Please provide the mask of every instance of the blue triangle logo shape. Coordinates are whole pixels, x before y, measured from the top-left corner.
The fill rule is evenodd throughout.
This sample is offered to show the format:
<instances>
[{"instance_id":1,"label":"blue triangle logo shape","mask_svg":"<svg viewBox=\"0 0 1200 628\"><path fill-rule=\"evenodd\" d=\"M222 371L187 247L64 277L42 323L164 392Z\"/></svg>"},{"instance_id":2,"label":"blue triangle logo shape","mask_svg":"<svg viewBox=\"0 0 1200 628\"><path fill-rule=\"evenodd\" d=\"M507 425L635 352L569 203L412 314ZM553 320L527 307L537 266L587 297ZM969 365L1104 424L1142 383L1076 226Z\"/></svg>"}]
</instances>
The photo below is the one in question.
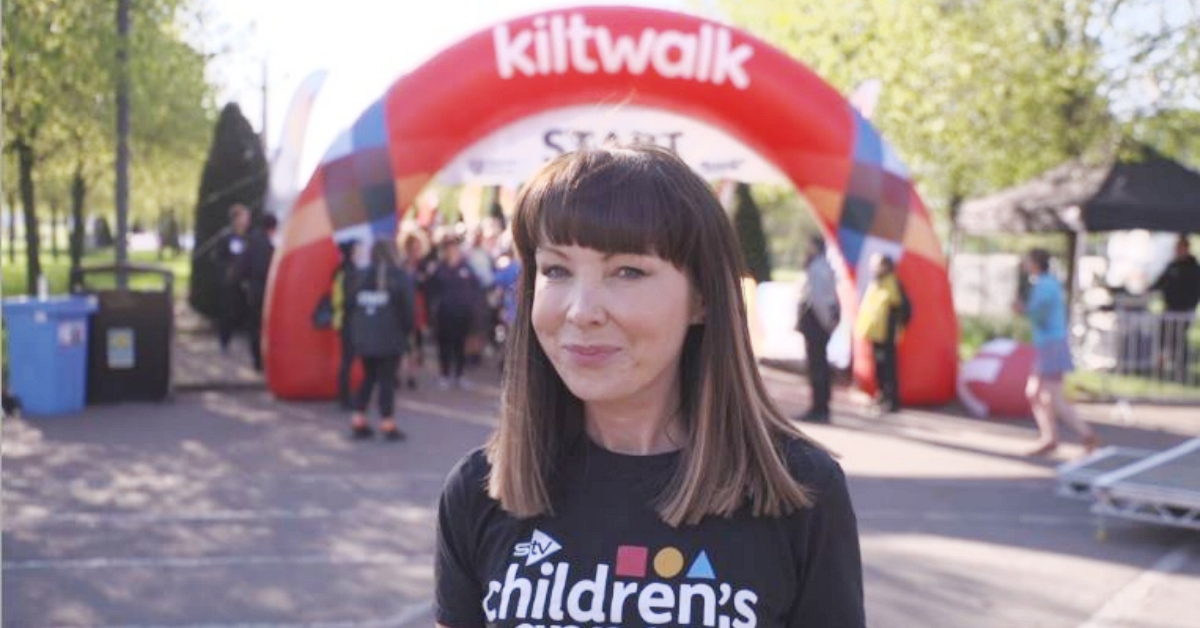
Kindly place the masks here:
<instances>
[{"instance_id":1,"label":"blue triangle logo shape","mask_svg":"<svg viewBox=\"0 0 1200 628\"><path fill-rule=\"evenodd\" d=\"M687 574L686 578L695 579L700 579L715 580L715 574L705 551L701 551L693 563Z\"/></svg>"}]
</instances>

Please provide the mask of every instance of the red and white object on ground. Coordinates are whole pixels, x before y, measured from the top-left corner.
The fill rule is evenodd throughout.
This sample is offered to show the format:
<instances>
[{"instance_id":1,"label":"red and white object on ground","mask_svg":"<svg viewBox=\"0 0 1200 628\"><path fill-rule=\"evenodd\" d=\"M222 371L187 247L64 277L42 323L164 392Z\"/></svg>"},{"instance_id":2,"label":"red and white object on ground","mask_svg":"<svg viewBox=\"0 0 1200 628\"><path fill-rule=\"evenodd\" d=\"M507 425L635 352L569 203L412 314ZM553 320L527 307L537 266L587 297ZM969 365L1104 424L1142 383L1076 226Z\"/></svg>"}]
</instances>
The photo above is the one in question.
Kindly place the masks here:
<instances>
[{"instance_id":1,"label":"red and white object on ground","mask_svg":"<svg viewBox=\"0 0 1200 628\"><path fill-rule=\"evenodd\" d=\"M1031 407L1025 395L1025 387L1033 368L1036 352L1033 346L1009 339L996 339L988 342L981 346L976 355L960 367L957 383L958 394L961 401L974 416L991 418L1022 418L1031 416Z\"/></svg>"}]
</instances>

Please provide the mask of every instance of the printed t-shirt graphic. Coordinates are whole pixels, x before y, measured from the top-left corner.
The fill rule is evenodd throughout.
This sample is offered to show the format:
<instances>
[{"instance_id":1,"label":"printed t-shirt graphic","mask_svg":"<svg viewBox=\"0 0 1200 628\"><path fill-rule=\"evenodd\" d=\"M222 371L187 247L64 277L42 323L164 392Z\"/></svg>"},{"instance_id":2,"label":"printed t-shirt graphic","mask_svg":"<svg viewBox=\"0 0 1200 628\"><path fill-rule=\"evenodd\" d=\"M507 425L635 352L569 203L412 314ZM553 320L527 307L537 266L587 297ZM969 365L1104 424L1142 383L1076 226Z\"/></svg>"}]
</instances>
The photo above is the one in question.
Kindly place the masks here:
<instances>
[{"instance_id":1,"label":"printed t-shirt graphic","mask_svg":"<svg viewBox=\"0 0 1200 628\"><path fill-rule=\"evenodd\" d=\"M490 468L482 449L468 455L448 477L438 511L439 542L435 565L436 621L450 628L634 628L645 626L691 626L707 628L860 628L864 625L857 527L841 470L827 453L801 440L784 445L790 470L813 494L815 505L780 517L754 517L747 505L729 517L708 516L696 524L674 528L664 523L652 505L681 463L681 453L631 457L607 451L582 436L555 471L552 492L553 514L520 519L507 514L485 491Z\"/></svg>"},{"instance_id":2,"label":"printed t-shirt graphic","mask_svg":"<svg viewBox=\"0 0 1200 628\"><path fill-rule=\"evenodd\" d=\"M529 541L517 543L503 579L488 582L482 609L488 622L550 622L554 625L621 625L633 618L638 625L699 625L723 628L751 628L757 625L756 606L759 597L754 591L718 581L707 552L701 550L687 562L681 549L669 546L654 551L643 545L618 545L611 563L599 563L587 569L566 561L542 561L562 548L561 544L540 529L535 529Z\"/></svg>"}]
</instances>

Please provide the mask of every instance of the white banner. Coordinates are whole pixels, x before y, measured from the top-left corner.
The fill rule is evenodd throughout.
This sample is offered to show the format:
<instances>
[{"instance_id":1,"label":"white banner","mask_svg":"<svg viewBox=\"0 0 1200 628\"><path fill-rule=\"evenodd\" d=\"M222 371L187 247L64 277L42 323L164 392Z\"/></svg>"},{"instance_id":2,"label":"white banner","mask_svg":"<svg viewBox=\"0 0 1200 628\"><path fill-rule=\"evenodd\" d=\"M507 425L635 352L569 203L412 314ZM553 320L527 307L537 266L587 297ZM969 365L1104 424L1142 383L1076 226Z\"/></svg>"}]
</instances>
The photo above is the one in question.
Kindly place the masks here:
<instances>
[{"instance_id":1,"label":"white banner","mask_svg":"<svg viewBox=\"0 0 1200 628\"><path fill-rule=\"evenodd\" d=\"M437 177L444 184L480 183L487 185L518 185L543 163L561 154L587 147L596 147L613 138L621 144L651 143L672 149L706 180L730 179L756 183L787 183L786 176L743 143L711 125L668 111L633 105L583 105L547 111L523 119L497 131L466 149L447 165Z\"/></svg>"}]
</instances>

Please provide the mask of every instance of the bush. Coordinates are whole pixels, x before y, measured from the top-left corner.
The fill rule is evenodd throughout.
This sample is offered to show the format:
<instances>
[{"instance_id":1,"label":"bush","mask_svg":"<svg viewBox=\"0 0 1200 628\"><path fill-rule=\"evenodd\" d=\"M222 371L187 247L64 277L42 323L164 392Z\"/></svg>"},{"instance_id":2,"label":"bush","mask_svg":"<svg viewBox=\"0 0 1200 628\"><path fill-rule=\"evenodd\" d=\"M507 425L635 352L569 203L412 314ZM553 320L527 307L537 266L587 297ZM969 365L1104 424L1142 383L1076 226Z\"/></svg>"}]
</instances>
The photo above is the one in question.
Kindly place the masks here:
<instances>
[{"instance_id":1,"label":"bush","mask_svg":"<svg viewBox=\"0 0 1200 628\"><path fill-rule=\"evenodd\" d=\"M215 128L212 146L204 167L194 219L195 246L189 288L189 301L194 310L211 319L217 318L220 310L219 295L221 271L213 255L213 243L218 240L229 223L229 208L236 203L250 207L255 223L260 219L268 182L267 162L260 140L236 104L231 103L223 109Z\"/></svg>"},{"instance_id":2,"label":"bush","mask_svg":"<svg viewBox=\"0 0 1200 628\"><path fill-rule=\"evenodd\" d=\"M981 345L990 340L1001 338L1009 338L1024 342L1031 342L1031 329L1027 319L1017 316L1003 318L995 317L967 316L959 318L960 335L959 346L960 359L965 360L973 357Z\"/></svg>"},{"instance_id":3,"label":"bush","mask_svg":"<svg viewBox=\"0 0 1200 628\"><path fill-rule=\"evenodd\" d=\"M749 185L739 182L736 189L736 197L733 221L749 273L759 283L771 280L771 258L763 225L762 215L750 192Z\"/></svg>"}]
</instances>

